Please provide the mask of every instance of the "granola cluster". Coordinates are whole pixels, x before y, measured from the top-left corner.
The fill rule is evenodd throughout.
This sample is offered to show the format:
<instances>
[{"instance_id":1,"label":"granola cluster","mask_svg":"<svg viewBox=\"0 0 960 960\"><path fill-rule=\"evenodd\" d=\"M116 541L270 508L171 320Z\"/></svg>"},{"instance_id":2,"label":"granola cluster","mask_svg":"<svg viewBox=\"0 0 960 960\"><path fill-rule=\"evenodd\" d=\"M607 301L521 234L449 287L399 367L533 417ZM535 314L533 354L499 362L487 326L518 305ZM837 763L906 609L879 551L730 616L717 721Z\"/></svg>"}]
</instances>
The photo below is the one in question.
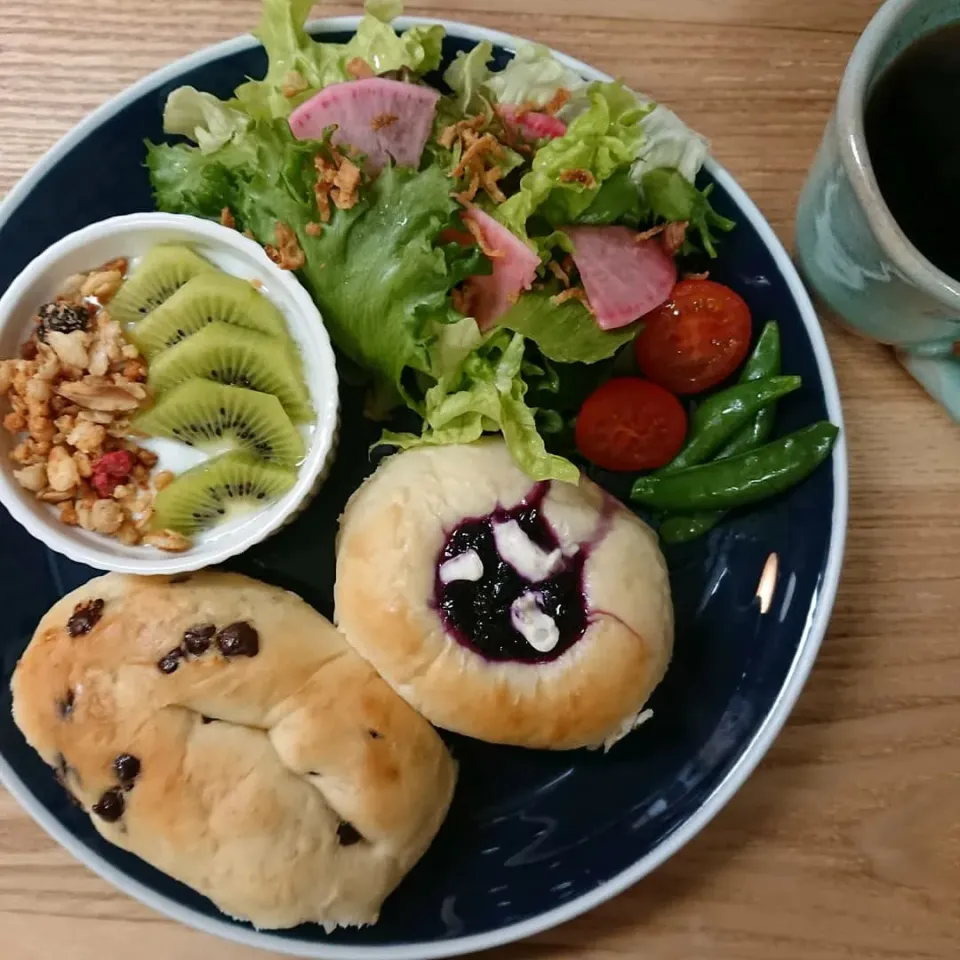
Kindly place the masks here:
<instances>
[{"instance_id":1,"label":"granola cluster","mask_svg":"<svg viewBox=\"0 0 960 960\"><path fill-rule=\"evenodd\" d=\"M112 319L106 306L122 285L128 261L118 258L88 273L70 277L55 301L39 307L33 331L21 348L21 358L0 361L0 397L6 397L11 409L2 419L2 427L19 439L10 453L16 481L40 501L55 505L62 523L109 536L129 545L147 543L166 550L181 551L191 546L189 540L169 531L149 532L155 493L174 478L168 471L150 478L158 456L129 439L131 417L150 400L146 386L147 366L135 345L127 341L118 322Z\"/></svg>"}]
</instances>

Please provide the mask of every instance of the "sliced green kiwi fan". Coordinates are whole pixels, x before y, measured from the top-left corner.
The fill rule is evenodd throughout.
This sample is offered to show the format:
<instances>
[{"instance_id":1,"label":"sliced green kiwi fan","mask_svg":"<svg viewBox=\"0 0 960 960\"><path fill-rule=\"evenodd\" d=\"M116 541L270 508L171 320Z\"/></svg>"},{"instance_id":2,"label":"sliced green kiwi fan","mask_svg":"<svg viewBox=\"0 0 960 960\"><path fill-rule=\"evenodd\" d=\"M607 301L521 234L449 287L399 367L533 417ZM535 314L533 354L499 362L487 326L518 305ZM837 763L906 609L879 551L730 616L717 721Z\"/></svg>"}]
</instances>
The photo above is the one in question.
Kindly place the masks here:
<instances>
[{"instance_id":1,"label":"sliced green kiwi fan","mask_svg":"<svg viewBox=\"0 0 960 960\"><path fill-rule=\"evenodd\" d=\"M133 423L134 428L149 435L168 437L199 448L210 448L231 441L264 460L293 467L304 457L304 443L298 431L275 396L239 387L221 385L205 379L192 379L180 384L161 397L153 407L136 418Z\"/></svg>"},{"instance_id":2,"label":"sliced green kiwi fan","mask_svg":"<svg viewBox=\"0 0 960 960\"><path fill-rule=\"evenodd\" d=\"M122 323L128 323L140 320L160 306L193 278L202 274L216 275L216 268L189 248L181 245L164 244L152 248L140 261L112 300L109 308L111 316Z\"/></svg>"},{"instance_id":3,"label":"sliced green kiwi fan","mask_svg":"<svg viewBox=\"0 0 960 960\"><path fill-rule=\"evenodd\" d=\"M189 535L224 521L232 513L263 506L267 501L280 497L294 486L298 474L293 470L259 460L246 453L237 451L225 454L200 464L179 476L155 497L153 525L157 529L170 529Z\"/></svg>"},{"instance_id":4,"label":"sliced green kiwi fan","mask_svg":"<svg viewBox=\"0 0 960 960\"><path fill-rule=\"evenodd\" d=\"M199 275L189 281L158 309L127 333L150 362L162 351L188 338L210 323L218 322L244 328L275 337L294 352L287 330L284 316L270 300L256 290L250 282L219 272Z\"/></svg>"},{"instance_id":5,"label":"sliced green kiwi fan","mask_svg":"<svg viewBox=\"0 0 960 960\"><path fill-rule=\"evenodd\" d=\"M288 348L276 339L216 320L188 338L160 353L150 365L149 386L157 397L186 380L200 377L231 386L239 386L276 396L293 422L306 422L312 418L309 394Z\"/></svg>"}]
</instances>

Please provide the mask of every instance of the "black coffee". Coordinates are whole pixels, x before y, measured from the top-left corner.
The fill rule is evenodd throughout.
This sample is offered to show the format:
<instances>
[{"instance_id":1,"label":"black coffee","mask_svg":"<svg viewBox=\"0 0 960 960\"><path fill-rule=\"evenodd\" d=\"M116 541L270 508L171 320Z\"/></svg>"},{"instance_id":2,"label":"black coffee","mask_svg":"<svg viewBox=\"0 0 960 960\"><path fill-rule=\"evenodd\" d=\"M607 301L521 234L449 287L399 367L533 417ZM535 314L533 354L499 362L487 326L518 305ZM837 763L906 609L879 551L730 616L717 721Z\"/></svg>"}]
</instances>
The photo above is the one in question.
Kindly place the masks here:
<instances>
[{"instance_id":1,"label":"black coffee","mask_svg":"<svg viewBox=\"0 0 960 960\"><path fill-rule=\"evenodd\" d=\"M908 47L886 68L869 95L865 115L866 141L878 184L890 211L908 238L928 260L953 277L960 280L960 123L957 116L960 105L960 24L952 24L931 32Z\"/></svg>"}]
</instances>

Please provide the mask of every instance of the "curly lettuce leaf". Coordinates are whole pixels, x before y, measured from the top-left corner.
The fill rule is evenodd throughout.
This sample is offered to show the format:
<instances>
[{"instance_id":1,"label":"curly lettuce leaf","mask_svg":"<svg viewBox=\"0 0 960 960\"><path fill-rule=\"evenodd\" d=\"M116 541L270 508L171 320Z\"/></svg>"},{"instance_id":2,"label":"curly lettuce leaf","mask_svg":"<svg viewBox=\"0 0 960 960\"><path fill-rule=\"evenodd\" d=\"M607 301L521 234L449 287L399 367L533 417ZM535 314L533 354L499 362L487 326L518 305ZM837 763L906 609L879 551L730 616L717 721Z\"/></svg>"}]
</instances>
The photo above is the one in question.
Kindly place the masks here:
<instances>
[{"instance_id":1,"label":"curly lettuce leaf","mask_svg":"<svg viewBox=\"0 0 960 960\"><path fill-rule=\"evenodd\" d=\"M589 108L588 84L577 72L561 63L546 46L525 42L519 42L513 59L500 71L491 74L484 80L484 89L487 96L495 102L515 105L528 104L538 108L548 105L559 89L565 89L571 96L571 100L559 116L565 117Z\"/></svg>"},{"instance_id":2,"label":"curly lettuce leaf","mask_svg":"<svg viewBox=\"0 0 960 960\"><path fill-rule=\"evenodd\" d=\"M236 137L245 133L251 122L247 115L225 103L209 93L199 91L190 85L175 89L167 98L163 116L164 133L183 136L197 143L203 154L214 152Z\"/></svg>"},{"instance_id":3,"label":"curly lettuce leaf","mask_svg":"<svg viewBox=\"0 0 960 960\"><path fill-rule=\"evenodd\" d=\"M347 44L327 43L314 40L306 31L305 24L314 0L263 0L261 18L256 34L263 44L268 57L268 72L262 80L251 80L237 88L235 95L244 112L258 119L269 119L289 116L294 108L325 86L351 79L346 65L355 58L363 59L377 74L407 68L419 75L437 69L441 61L444 30L441 26L415 27L398 36L389 22L402 11L402 3L370 0L356 33Z\"/></svg>"},{"instance_id":4,"label":"curly lettuce leaf","mask_svg":"<svg viewBox=\"0 0 960 960\"><path fill-rule=\"evenodd\" d=\"M453 92L455 101L461 114L475 113L482 110L489 95L485 87L492 74L488 66L493 52L493 45L488 41L482 41L466 52L459 52L444 74L444 80Z\"/></svg>"},{"instance_id":5,"label":"curly lettuce leaf","mask_svg":"<svg viewBox=\"0 0 960 960\"><path fill-rule=\"evenodd\" d=\"M595 363L613 356L621 346L633 339L639 331L638 323L612 331L603 331L581 302L573 299L556 306L550 298L561 290L558 284L550 289L523 294L513 306L498 320L498 325L520 334L537 345L544 357L557 363Z\"/></svg>"},{"instance_id":6,"label":"curly lettuce leaf","mask_svg":"<svg viewBox=\"0 0 960 960\"><path fill-rule=\"evenodd\" d=\"M710 153L709 141L692 130L672 111L662 105L650 101L646 104L650 108L644 117L643 124L645 138L638 157L631 170L634 180L640 182L647 173L653 170L666 169L676 170L692 185Z\"/></svg>"},{"instance_id":7,"label":"curly lettuce leaf","mask_svg":"<svg viewBox=\"0 0 960 960\"><path fill-rule=\"evenodd\" d=\"M590 108L571 123L565 135L551 140L537 151L530 170L521 180L519 190L496 209L497 219L520 237L527 238L527 221L536 213L555 227L571 223L591 205L601 185L619 169L630 165L636 160L643 142L642 120L645 112L630 91L619 83L594 83L589 88ZM571 175L575 171L585 175L579 180Z\"/></svg>"},{"instance_id":8,"label":"curly lettuce leaf","mask_svg":"<svg viewBox=\"0 0 960 960\"><path fill-rule=\"evenodd\" d=\"M735 226L735 222L718 214L709 202L712 185L701 191L678 170L656 169L645 174L640 182L644 200L656 220L667 222L686 222L688 226L688 237L683 252L691 252L694 248L691 238L696 235L704 251L711 257L716 257L716 231L723 233L731 231Z\"/></svg>"},{"instance_id":9,"label":"curly lettuce leaf","mask_svg":"<svg viewBox=\"0 0 960 960\"><path fill-rule=\"evenodd\" d=\"M548 453L537 427L536 412L526 404L527 384L523 377L525 342L521 335L498 329L465 359L456 371L442 378L427 392L424 408L424 427L421 435L385 432L380 442L403 449L424 445L439 445L468 443L478 440L484 433L501 431L514 460L534 480L558 480L571 483L579 482L579 470L565 458Z\"/></svg>"}]
</instances>

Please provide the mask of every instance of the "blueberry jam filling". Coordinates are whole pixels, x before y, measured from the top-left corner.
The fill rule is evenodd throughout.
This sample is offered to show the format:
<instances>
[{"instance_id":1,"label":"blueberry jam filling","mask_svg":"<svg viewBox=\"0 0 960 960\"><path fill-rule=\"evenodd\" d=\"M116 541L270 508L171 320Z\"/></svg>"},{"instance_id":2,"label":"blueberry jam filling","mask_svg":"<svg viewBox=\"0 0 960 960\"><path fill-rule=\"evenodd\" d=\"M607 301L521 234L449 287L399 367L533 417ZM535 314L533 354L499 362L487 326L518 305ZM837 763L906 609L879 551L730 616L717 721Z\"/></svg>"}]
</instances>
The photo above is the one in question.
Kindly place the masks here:
<instances>
[{"instance_id":1,"label":"blueberry jam filling","mask_svg":"<svg viewBox=\"0 0 960 960\"><path fill-rule=\"evenodd\" d=\"M435 602L448 632L463 644L491 661L547 662L560 656L582 637L589 622L583 584L583 572L587 551L583 546L571 556L563 555L558 537L548 523L541 508L550 484L541 483L518 505L510 509L499 508L485 517L465 519L450 533L438 560L435 582ZM519 553L506 560L497 545L506 547L509 540L520 543Z\"/></svg>"}]
</instances>

